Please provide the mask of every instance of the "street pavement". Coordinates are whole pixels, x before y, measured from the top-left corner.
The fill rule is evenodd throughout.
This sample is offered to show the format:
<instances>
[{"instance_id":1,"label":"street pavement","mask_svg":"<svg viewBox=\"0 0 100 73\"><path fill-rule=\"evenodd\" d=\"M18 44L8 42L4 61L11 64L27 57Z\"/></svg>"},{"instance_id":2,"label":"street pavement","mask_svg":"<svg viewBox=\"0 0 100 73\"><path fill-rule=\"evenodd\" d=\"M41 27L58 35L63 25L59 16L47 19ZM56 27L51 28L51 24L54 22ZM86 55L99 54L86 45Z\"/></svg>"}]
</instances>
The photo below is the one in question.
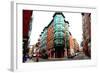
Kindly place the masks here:
<instances>
[{"instance_id":1,"label":"street pavement","mask_svg":"<svg viewBox=\"0 0 100 73\"><path fill-rule=\"evenodd\" d=\"M80 60L87 59L91 59L82 52L80 52L72 59L75 60Z\"/></svg>"},{"instance_id":2,"label":"street pavement","mask_svg":"<svg viewBox=\"0 0 100 73\"><path fill-rule=\"evenodd\" d=\"M62 61L67 60L65 61L70 60L78 60L91 59L82 52L79 52L75 54L76 55L70 58L65 57L63 58L57 58L45 59L39 58L39 62L54 61ZM30 59L29 59L25 62L28 63L37 62L35 60L35 56L34 58Z\"/></svg>"}]
</instances>

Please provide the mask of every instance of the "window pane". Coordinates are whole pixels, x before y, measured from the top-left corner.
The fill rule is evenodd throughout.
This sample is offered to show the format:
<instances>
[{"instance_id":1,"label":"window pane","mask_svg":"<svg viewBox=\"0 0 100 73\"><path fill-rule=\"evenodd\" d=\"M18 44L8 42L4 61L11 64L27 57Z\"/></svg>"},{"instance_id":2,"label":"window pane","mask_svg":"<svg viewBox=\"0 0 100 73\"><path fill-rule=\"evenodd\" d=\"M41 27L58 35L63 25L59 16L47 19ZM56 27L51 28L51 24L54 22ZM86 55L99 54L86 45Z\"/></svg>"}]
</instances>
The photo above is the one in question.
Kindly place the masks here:
<instances>
[{"instance_id":1,"label":"window pane","mask_svg":"<svg viewBox=\"0 0 100 73\"><path fill-rule=\"evenodd\" d=\"M57 23L64 23L64 17L63 19L62 15L56 15L54 19L54 23L56 24Z\"/></svg>"},{"instance_id":2,"label":"window pane","mask_svg":"<svg viewBox=\"0 0 100 73\"><path fill-rule=\"evenodd\" d=\"M64 38L64 33L62 32L55 32L54 37L57 38Z\"/></svg>"}]
</instances>

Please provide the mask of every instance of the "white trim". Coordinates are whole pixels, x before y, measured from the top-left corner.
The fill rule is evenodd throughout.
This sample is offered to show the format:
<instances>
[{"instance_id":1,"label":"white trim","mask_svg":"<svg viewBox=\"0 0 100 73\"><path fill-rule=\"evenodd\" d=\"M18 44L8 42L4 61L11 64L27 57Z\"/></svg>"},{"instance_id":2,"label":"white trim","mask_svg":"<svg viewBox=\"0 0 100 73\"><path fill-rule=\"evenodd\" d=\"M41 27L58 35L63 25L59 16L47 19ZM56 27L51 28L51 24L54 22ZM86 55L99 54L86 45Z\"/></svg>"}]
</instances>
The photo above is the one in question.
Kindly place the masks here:
<instances>
[{"instance_id":1,"label":"white trim","mask_svg":"<svg viewBox=\"0 0 100 73\"><path fill-rule=\"evenodd\" d=\"M93 40L91 50L92 50L91 53L92 53L91 56L92 54L91 60L80 60L66 61L58 62L60 61L55 62L51 62L47 63L49 62L31 63L22 63L22 38L21 34L22 36L22 10L25 9L41 11L43 10L44 11L60 11L75 12L87 12L92 13L91 19L92 17L91 23L92 35L95 34L96 34L96 27L95 29L96 25L95 26L96 22L96 8L94 7L85 7L69 6L64 6L60 5L62 6L56 5L48 5L34 4L31 2L32 3L28 2L14 2L12 3L14 7L12 10L13 11L12 14L12 32L13 30L12 35L12 52L11 50L12 56L12 64L11 68L14 72L15 70L24 71L22 70L26 71L32 69L30 70L35 69L33 70L37 69L35 70L42 69L47 69L47 65L49 70L50 67L51 69L69 67L73 67L88 66L92 66L96 65L96 49L94 45L97 43L94 43L95 39L94 35L92 39ZM14 17L14 21L13 19Z\"/></svg>"}]
</instances>

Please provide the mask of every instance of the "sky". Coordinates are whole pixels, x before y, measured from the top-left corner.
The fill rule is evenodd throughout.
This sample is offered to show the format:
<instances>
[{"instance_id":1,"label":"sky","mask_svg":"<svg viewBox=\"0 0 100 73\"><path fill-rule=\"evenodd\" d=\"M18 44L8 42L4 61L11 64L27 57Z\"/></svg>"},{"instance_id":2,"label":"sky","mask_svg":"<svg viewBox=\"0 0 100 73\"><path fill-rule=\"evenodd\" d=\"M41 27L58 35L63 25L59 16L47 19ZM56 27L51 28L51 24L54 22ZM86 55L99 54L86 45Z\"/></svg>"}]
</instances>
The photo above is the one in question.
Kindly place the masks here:
<instances>
[{"instance_id":1,"label":"sky","mask_svg":"<svg viewBox=\"0 0 100 73\"><path fill-rule=\"evenodd\" d=\"M45 26L46 27L48 25L53 18L53 14L56 12L51 12L37 11L33 11L32 18L33 16L32 27L30 38L30 45L33 45L37 43L39 36L43 30ZM64 16L65 16L65 20L69 22L70 28L69 26L69 31L70 31L74 39L75 38L76 39L79 44L79 46L82 40L82 18L81 13L73 13L63 12Z\"/></svg>"}]
</instances>

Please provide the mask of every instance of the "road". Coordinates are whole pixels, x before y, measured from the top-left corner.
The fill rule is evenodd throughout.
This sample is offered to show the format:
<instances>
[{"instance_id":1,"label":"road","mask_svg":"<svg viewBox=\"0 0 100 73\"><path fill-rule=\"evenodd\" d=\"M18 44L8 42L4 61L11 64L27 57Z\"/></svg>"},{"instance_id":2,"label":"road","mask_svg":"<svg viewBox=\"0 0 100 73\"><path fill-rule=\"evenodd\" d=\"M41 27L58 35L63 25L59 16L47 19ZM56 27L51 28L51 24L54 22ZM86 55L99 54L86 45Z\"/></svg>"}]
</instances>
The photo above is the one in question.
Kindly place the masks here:
<instances>
[{"instance_id":1,"label":"road","mask_svg":"<svg viewBox=\"0 0 100 73\"><path fill-rule=\"evenodd\" d=\"M65 58L57 58L45 59L39 58L39 62L54 61L58 61L71 60L78 60L91 59L82 52L80 52L76 54L76 55L71 58L63 57ZM35 60L35 56L34 58L30 59L29 59L25 62L28 63L37 62Z\"/></svg>"}]
</instances>

